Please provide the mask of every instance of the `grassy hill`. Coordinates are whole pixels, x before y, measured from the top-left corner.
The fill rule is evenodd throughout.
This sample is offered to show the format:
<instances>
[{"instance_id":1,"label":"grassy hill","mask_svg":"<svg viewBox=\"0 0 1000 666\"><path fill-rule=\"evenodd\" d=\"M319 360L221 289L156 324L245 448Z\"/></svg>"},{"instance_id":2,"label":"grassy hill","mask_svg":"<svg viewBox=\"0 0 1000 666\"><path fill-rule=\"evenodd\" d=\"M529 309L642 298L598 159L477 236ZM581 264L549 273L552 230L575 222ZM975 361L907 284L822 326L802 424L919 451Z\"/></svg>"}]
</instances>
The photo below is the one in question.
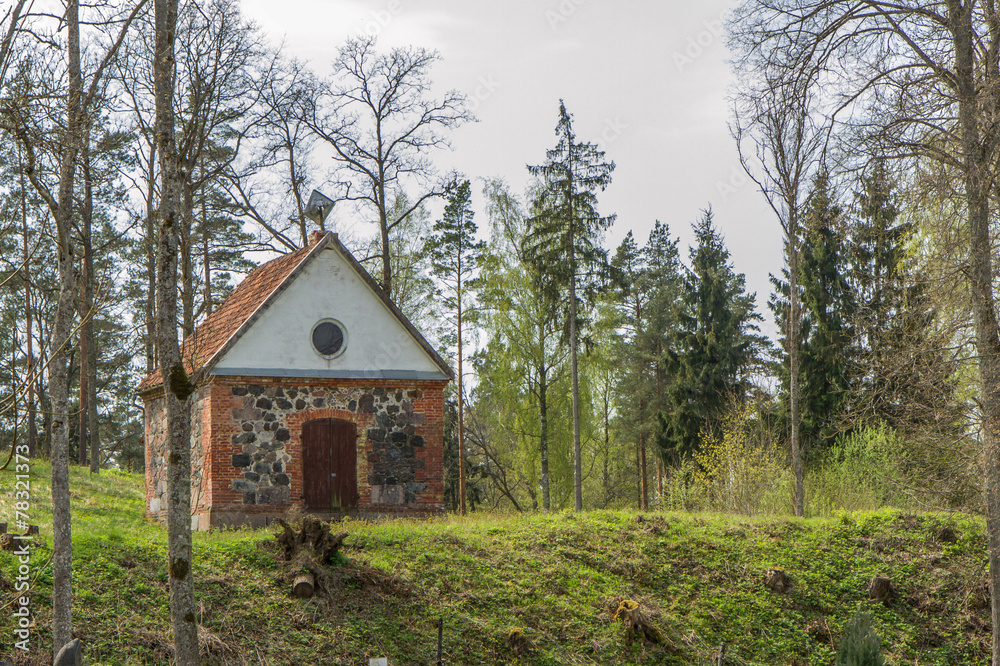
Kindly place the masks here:
<instances>
[{"instance_id":1,"label":"grassy hill","mask_svg":"<svg viewBox=\"0 0 1000 666\"><path fill-rule=\"evenodd\" d=\"M393 664L432 664L439 618L443 618L446 664L713 664L720 642L727 643L728 664L832 665L843 626L858 608L872 611L890 664L988 664L990 611L984 566L986 549L982 521L947 515L851 514L827 520L750 520L713 516L599 511L581 514L451 517L430 521L346 522L339 528L349 532L344 562L330 570L336 585L328 599L301 600L288 594L293 573L258 543L272 539L268 530L239 530L195 535L195 548L202 649L207 664L366 664L369 657L388 656ZM164 530L143 520L142 476L104 472L98 477L73 470L75 631L87 646L87 664L168 664L171 657ZM51 563L47 465L34 463L32 521L42 525L42 538L33 555L32 655L17 657L18 664L50 663ZM663 637L659 644L627 643L624 624L612 619L622 600L634 600ZM13 640L12 591L0 591L0 643L6 650ZM868 599L868 584L874 576L888 576L896 591L895 601L885 604ZM763 582L770 568L785 569L793 585L787 593L771 592ZM15 517L10 481L0 497L0 521ZM10 553L0 553L0 573L9 580L16 565ZM939 531L951 526L957 541Z\"/></svg>"}]
</instances>

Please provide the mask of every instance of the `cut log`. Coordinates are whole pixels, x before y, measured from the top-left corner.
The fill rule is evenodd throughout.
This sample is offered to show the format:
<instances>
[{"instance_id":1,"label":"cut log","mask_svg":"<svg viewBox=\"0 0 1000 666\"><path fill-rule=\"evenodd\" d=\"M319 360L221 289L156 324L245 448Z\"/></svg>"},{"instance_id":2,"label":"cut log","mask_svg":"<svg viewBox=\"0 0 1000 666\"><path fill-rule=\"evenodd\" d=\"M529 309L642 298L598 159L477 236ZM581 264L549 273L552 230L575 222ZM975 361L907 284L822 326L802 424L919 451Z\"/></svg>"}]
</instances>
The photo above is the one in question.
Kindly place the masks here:
<instances>
[{"instance_id":1,"label":"cut log","mask_svg":"<svg viewBox=\"0 0 1000 666\"><path fill-rule=\"evenodd\" d=\"M292 587L292 591L295 596L302 598L308 598L313 597L315 580L312 573L306 572L295 577Z\"/></svg>"}]
</instances>

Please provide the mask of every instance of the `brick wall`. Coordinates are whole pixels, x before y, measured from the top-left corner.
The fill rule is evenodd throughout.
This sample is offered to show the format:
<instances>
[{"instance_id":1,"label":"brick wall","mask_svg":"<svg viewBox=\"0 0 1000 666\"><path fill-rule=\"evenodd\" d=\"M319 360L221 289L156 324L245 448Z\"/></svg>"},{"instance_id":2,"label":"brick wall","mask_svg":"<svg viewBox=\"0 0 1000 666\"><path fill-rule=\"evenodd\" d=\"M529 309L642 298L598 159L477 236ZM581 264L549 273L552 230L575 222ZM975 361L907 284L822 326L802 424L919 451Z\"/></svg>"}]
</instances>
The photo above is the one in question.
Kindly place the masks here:
<instances>
[{"instance_id":1,"label":"brick wall","mask_svg":"<svg viewBox=\"0 0 1000 666\"><path fill-rule=\"evenodd\" d=\"M363 380L320 380L316 379L211 377L200 390L200 408L197 417L204 478L197 495L192 492L200 519L199 526L264 521L268 515L278 515L303 502L301 433L303 425L309 420L331 418L353 422L357 429L357 462L358 512L364 514L422 514L443 512L443 381ZM147 446L147 505L152 515L156 496L159 457L155 446ZM161 400L146 401L147 442L156 442L156 426Z\"/></svg>"}]
</instances>

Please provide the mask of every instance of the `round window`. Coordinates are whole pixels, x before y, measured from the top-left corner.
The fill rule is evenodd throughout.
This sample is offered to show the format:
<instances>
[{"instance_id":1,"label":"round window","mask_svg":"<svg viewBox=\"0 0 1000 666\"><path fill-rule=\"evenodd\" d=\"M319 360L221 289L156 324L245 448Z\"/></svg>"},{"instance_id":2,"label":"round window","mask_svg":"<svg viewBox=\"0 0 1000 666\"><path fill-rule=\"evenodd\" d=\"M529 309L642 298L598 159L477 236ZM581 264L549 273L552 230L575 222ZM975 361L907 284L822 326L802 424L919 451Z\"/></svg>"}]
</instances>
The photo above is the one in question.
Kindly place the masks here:
<instances>
[{"instance_id":1,"label":"round window","mask_svg":"<svg viewBox=\"0 0 1000 666\"><path fill-rule=\"evenodd\" d=\"M316 351L320 354L326 357L333 357L339 355L344 349L346 340L344 330L340 323L330 320L323 320L314 327L312 333L312 343Z\"/></svg>"}]
</instances>

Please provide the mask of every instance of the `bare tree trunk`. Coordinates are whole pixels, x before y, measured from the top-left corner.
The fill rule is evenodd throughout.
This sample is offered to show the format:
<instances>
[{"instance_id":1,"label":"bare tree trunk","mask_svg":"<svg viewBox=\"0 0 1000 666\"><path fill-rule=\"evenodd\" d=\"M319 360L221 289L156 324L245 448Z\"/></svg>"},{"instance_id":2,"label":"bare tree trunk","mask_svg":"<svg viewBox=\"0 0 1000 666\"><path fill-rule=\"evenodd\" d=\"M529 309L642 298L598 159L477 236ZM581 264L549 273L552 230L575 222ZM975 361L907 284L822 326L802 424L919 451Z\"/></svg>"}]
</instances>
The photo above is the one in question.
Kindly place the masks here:
<instances>
[{"instance_id":1,"label":"bare tree trunk","mask_svg":"<svg viewBox=\"0 0 1000 666\"><path fill-rule=\"evenodd\" d=\"M193 198L192 185L188 179L184 179L179 182L182 195L181 202L181 213L178 218L180 223L178 228L180 257L182 316L182 322L183 336L185 340L194 333L194 288L191 237L193 226Z\"/></svg>"},{"instance_id":2,"label":"bare tree trunk","mask_svg":"<svg viewBox=\"0 0 1000 666\"><path fill-rule=\"evenodd\" d=\"M461 515L466 515L466 490L463 421L464 403L463 384L462 331L462 302L461 279L461 251L458 255L457 287L456 291L457 297L457 327L458 403L458 430L457 437L458 449L460 508Z\"/></svg>"},{"instance_id":3,"label":"bare tree trunk","mask_svg":"<svg viewBox=\"0 0 1000 666\"><path fill-rule=\"evenodd\" d=\"M391 298L393 298L392 285L392 273L388 223L385 199L384 180L380 179L378 187L381 242L382 265L382 287L384 292Z\"/></svg>"},{"instance_id":4,"label":"bare tree trunk","mask_svg":"<svg viewBox=\"0 0 1000 666\"><path fill-rule=\"evenodd\" d=\"M295 200L297 213L297 220L301 237L302 247L307 247L309 244L308 231L306 223L305 211L305 207L300 189L300 178L296 169L294 155L295 149L291 142L285 145L288 154L290 185ZM323 216L319 215L319 226L321 230L325 230Z\"/></svg>"},{"instance_id":5,"label":"bare tree trunk","mask_svg":"<svg viewBox=\"0 0 1000 666\"><path fill-rule=\"evenodd\" d=\"M202 237L203 267L204 291L204 309L206 317L211 314L213 307L212 303L211 264L209 241L207 208L205 192L205 185L203 184L201 188Z\"/></svg>"},{"instance_id":6,"label":"bare tree trunk","mask_svg":"<svg viewBox=\"0 0 1000 666\"><path fill-rule=\"evenodd\" d=\"M22 242L23 258L25 322L26 340L27 406L27 440L29 456L34 458L37 454L37 444L34 364L33 343L33 313L31 293L31 282L30 259L28 244L28 232L26 206L26 187L23 162L20 158L19 150L21 201Z\"/></svg>"},{"instance_id":7,"label":"bare tree trunk","mask_svg":"<svg viewBox=\"0 0 1000 666\"><path fill-rule=\"evenodd\" d=\"M89 375L90 342L86 338L81 326L80 335L79 399L78 420L78 435L77 458L76 463L80 466L85 465L87 460L88 422L89 410L88 402L89 392L87 382Z\"/></svg>"},{"instance_id":8,"label":"bare tree trunk","mask_svg":"<svg viewBox=\"0 0 1000 666\"><path fill-rule=\"evenodd\" d=\"M99 457L100 441L97 402L97 348L94 337L93 317L94 305L94 278L92 232L93 208L93 185L90 164L90 138L88 133L83 154L84 206L82 214L83 230L83 275L81 282L83 293L80 298L83 305L83 326L81 330L81 340L87 340L86 361L86 372L81 368L81 385L86 375L86 403L87 407L86 430L81 429L81 446L84 453L84 459L82 464L86 464L86 452L88 440L90 448L90 473L99 473L100 463ZM83 360L83 345L81 344L81 360ZM83 438L83 432L87 432L87 439Z\"/></svg>"},{"instance_id":9,"label":"bare tree trunk","mask_svg":"<svg viewBox=\"0 0 1000 666\"><path fill-rule=\"evenodd\" d=\"M801 444L800 439L799 378L800 351L799 336L800 313L798 293L798 246L797 211L789 211L788 236L786 240L789 268L789 297L790 311L788 329L790 428L791 451L795 491L795 516L804 517L804 476Z\"/></svg>"},{"instance_id":10,"label":"bare tree trunk","mask_svg":"<svg viewBox=\"0 0 1000 666\"><path fill-rule=\"evenodd\" d=\"M663 466L662 462L658 461L657 464L657 478L658 500L658 505L661 510L664 508L663 497Z\"/></svg>"},{"instance_id":11,"label":"bare tree trunk","mask_svg":"<svg viewBox=\"0 0 1000 666\"><path fill-rule=\"evenodd\" d=\"M550 481L548 454L548 432L547 395L548 385L547 370L543 365L539 370L539 386L538 390L540 425L540 444L542 505L543 511L548 512L551 508ZM544 323L540 322L538 326L540 343L544 343ZM540 345L540 349L545 350L544 345Z\"/></svg>"},{"instance_id":12,"label":"bare tree trunk","mask_svg":"<svg viewBox=\"0 0 1000 666\"><path fill-rule=\"evenodd\" d=\"M152 373L156 367L155 322L156 282L156 257L157 241L156 212L154 206L154 198L156 171L156 141L150 145L149 155L148 178L148 189L146 195L146 236L145 240L146 248L146 269L147 289L144 312L146 333L144 344L146 359L146 375Z\"/></svg>"},{"instance_id":13,"label":"bare tree trunk","mask_svg":"<svg viewBox=\"0 0 1000 666\"><path fill-rule=\"evenodd\" d=\"M89 166L88 141L85 136L81 136L81 153L80 158L84 180L84 191L83 204L80 214L80 239L82 254L81 268L78 281L80 318L79 344L80 352L79 392L78 449L77 463L81 466L87 464L89 433L92 426L89 422L92 391L90 383L92 368L93 327L90 315L92 307L92 254L91 241L92 219L92 191L89 180L90 174Z\"/></svg>"},{"instance_id":14,"label":"bare tree trunk","mask_svg":"<svg viewBox=\"0 0 1000 666\"><path fill-rule=\"evenodd\" d=\"M569 234L570 238L569 249L570 282L569 289L570 306L569 311L569 324L572 394L572 408L574 447L574 510L580 512L583 507L582 484L582 461L579 404L577 324L575 244L573 211L571 203Z\"/></svg>"},{"instance_id":15,"label":"bare tree trunk","mask_svg":"<svg viewBox=\"0 0 1000 666\"><path fill-rule=\"evenodd\" d=\"M69 386L68 359L76 300L73 248L70 233L74 196L74 178L80 141L80 107L82 91L80 56L79 0L68 0L65 17L67 30L68 81L66 127L61 154L58 200L54 214L57 226L59 293L56 317L52 338L52 357L49 372L52 405L51 482L53 529L53 609L52 630L54 655L72 639L72 553L69 478L69 419L68 408Z\"/></svg>"},{"instance_id":16,"label":"bare tree trunk","mask_svg":"<svg viewBox=\"0 0 1000 666\"><path fill-rule=\"evenodd\" d=\"M646 445L645 434L641 434L639 444L639 461L640 483L640 508L643 510L649 510L648 499L647 476Z\"/></svg>"},{"instance_id":17,"label":"bare tree trunk","mask_svg":"<svg viewBox=\"0 0 1000 666\"><path fill-rule=\"evenodd\" d=\"M978 91L974 72L975 60L972 24L971 20L974 3L962 3L958 0L948 0L949 22L955 46L955 74L965 180L965 193L969 222L969 265L968 274L975 330L981 391L984 480L984 501L986 510L992 616L992 663L1000 665L1000 342L992 281L993 275L990 232L989 189L990 170L987 147L983 145L977 99Z\"/></svg>"},{"instance_id":18,"label":"bare tree trunk","mask_svg":"<svg viewBox=\"0 0 1000 666\"><path fill-rule=\"evenodd\" d=\"M184 222L180 213L180 177L175 144L172 100L175 78L174 45L176 30L178 0L155 0L155 50L154 54L155 128L160 160L161 192L157 262L157 302L156 325L157 350L167 409L169 452L167 469L168 541L168 567L171 597L171 620L176 663L180 666L191 666L199 663L196 610L194 600L192 563L191 516L191 487L190 396L194 389L181 361L176 324L177 288L178 226Z\"/></svg>"}]
</instances>

